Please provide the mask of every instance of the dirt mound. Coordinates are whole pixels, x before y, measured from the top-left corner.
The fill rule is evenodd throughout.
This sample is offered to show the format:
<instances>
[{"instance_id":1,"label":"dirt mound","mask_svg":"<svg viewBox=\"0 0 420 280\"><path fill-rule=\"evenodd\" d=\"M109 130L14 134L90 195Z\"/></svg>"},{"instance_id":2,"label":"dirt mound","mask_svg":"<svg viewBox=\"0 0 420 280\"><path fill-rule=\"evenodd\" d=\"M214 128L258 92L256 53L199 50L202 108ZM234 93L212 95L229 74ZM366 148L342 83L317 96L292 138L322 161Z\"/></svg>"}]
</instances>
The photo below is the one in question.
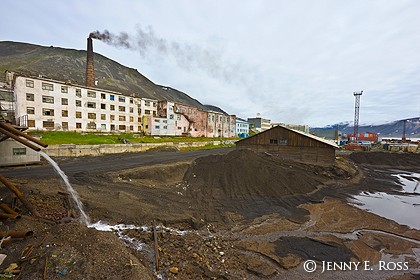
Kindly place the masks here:
<instances>
[{"instance_id":1,"label":"dirt mound","mask_svg":"<svg viewBox=\"0 0 420 280\"><path fill-rule=\"evenodd\" d=\"M411 167L420 165L420 154L416 153L401 153L379 152L354 152L348 156L353 162L360 164L366 164L382 166L405 167Z\"/></svg>"},{"instance_id":2,"label":"dirt mound","mask_svg":"<svg viewBox=\"0 0 420 280\"><path fill-rule=\"evenodd\" d=\"M283 214L288 217L292 216L291 206L295 213L300 211L295 209L304 199L304 195L316 190L318 186L332 178L348 175L347 171L337 172L337 167L326 168L298 163L285 161L277 157L262 153L257 153L250 150L236 150L224 155L213 155L196 159L187 171L184 177L187 185L187 194L198 200L197 204L209 206L204 210L209 217L212 208L221 211L230 211L239 213L246 217L253 217L273 211Z\"/></svg>"}]
</instances>

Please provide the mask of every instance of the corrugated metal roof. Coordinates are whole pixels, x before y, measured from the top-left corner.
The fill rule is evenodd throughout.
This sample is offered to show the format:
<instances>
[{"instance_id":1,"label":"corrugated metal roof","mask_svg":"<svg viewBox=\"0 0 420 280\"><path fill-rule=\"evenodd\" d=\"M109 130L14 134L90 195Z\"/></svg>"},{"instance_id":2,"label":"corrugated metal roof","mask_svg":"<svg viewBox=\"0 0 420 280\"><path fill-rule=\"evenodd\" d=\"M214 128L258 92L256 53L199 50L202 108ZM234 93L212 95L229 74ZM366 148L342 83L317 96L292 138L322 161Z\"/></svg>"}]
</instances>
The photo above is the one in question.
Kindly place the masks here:
<instances>
[{"instance_id":1,"label":"corrugated metal roof","mask_svg":"<svg viewBox=\"0 0 420 280\"><path fill-rule=\"evenodd\" d=\"M292 131L299 134L315 140L331 146L338 149L340 147L332 141L321 138L314 135L308 134L304 132L298 130L292 129L282 125L278 125L278 127L281 127L287 130ZM258 136L260 134L266 133L267 132L271 130L276 128L277 126L264 131L257 134L251 136L247 138L242 139L236 142L240 142L245 141L250 138Z\"/></svg>"}]
</instances>

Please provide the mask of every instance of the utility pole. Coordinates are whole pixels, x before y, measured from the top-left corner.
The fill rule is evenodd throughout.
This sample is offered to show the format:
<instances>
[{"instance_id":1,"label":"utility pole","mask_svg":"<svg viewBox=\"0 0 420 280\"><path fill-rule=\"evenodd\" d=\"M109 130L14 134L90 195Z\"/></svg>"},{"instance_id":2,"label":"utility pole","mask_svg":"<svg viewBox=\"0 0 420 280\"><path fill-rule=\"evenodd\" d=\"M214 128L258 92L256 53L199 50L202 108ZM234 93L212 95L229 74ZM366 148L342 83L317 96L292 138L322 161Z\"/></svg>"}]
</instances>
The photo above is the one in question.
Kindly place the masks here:
<instances>
[{"instance_id":1,"label":"utility pole","mask_svg":"<svg viewBox=\"0 0 420 280\"><path fill-rule=\"evenodd\" d=\"M406 141L406 125L407 119L403 120L403 129L402 142L405 143Z\"/></svg>"},{"instance_id":2,"label":"utility pole","mask_svg":"<svg viewBox=\"0 0 420 280\"><path fill-rule=\"evenodd\" d=\"M359 91L361 92L354 92L353 94L355 97L355 107L354 124L354 133L355 141L357 141L359 124L359 116L360 102L360 98L363 92L364 91Z\"/></svg>"}]
</instances>

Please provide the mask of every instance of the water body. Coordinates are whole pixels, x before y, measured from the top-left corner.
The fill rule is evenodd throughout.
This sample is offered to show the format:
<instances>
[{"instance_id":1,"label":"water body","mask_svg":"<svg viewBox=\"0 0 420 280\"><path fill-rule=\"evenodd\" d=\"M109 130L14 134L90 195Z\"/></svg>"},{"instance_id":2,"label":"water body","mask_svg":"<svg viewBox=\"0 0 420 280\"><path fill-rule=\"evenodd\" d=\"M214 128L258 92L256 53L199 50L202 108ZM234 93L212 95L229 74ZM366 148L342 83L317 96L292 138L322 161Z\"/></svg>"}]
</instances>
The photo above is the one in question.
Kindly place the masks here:
<instances>
[{"instance_id":1,"label":"water body","mask_svg":"<svg viewBox=\"0 0 420 280\"><path fill-rule=\"evenodd\" d=\"M59 175L63 180L66 186L68 191L71 195L80 213L80 221L87 226L90 225L90 220L84 209L83 205L80 199L78 194L71 185L66 175L60 168L56 162L52 159L45 153L43 151L39 151L40 155L43 157L52 165L54 169Z\"/></svg>"},{"instance_id":2,"label":"water body","mask_svg":"<svg viewBox=\"0 0 420 280\"><path fill-rule=\"evenodd\" d=\"M360 194L355 196L350 200L350 204L359 208L373 213L414 229L420 229L420 173L400 173L392 175L398 178L399 184L402 188L401 195L397 194L390 194L383 192L363 192Z\"/></svg>"}]
</instances>

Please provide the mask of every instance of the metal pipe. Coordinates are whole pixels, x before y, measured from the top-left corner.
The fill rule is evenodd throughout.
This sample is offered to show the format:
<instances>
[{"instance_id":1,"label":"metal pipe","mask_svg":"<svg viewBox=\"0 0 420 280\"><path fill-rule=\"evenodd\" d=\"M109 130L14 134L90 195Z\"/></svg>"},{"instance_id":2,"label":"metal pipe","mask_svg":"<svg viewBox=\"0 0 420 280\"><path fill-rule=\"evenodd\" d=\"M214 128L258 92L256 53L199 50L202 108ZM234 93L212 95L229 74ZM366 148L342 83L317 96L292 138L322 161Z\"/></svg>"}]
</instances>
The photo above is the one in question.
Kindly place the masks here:
<instances>
[{"instance_id":1,"label":"metal pipe","mask_svg":"<svg viewBox=\"0 0 420 280\"><path fill-rule=\"evenodd\" d=\"M48 145L35 138L24 133L10 125L4 122L0 122L0 127L1 127L8 130L8 131L12 131L12 132L29 140L45 148L49 146Z\"/></svg>"},{"instance_id":2,"label":"metal pipe","mask_svg":"<svg viewBox=\"0 0 420 280\"><path fill-rule=\"evenodd\" d=\"M14 214L18 215L19 214L10 207L10 206L5 203L0 203L0 208L4 210L6 213L10 214Z\"/></svg>"},{"instance_id":3,"label":"metal pipe","mask_svg":"<svg viewBox=\"0 0 420 280\"><path fill-rule=\"evenodd\" d=\"M28 142L27 141L20 138L16 135L1 127L0 128L0 133L2 133L10 137L24 145L36 151L40 151L42 149Z\"/></svg>"},{"instance_id":4,"label":"metal pipe","mask_svg":"<svg viewBox=\"0 0 420 280\"><path fill-rule=\"evenodd\" d=\"M33 235L33 231L10 231L8 232L0 231L0 238L7 237L9 236L13 238L25 238Z\"/></svg>"},{"instance_id":5,"label":"metal pipe","mask_svg":"<svg viewBox=\"0 0 420 280\"><path fill-rule=\"evenodd\" d=\"M8 214L4 213L0 213L0 219L19 219L22 217L18 214L14 214L6 213Z\"/></svg>"},{"instance_id":6,"label":"metal pipe","mask_svg":"<svg viewBox=\"0 0 420 280\"><path fill-rule=\"evenodd\" d=\"M23 193L13 184L4 177L5 176L0 175L0 182L1 182L14 193L29 211L35 216L39 217L40 215L35 209L32 204L27 201L23 195Z\"/></svg>"}]
</instances>

